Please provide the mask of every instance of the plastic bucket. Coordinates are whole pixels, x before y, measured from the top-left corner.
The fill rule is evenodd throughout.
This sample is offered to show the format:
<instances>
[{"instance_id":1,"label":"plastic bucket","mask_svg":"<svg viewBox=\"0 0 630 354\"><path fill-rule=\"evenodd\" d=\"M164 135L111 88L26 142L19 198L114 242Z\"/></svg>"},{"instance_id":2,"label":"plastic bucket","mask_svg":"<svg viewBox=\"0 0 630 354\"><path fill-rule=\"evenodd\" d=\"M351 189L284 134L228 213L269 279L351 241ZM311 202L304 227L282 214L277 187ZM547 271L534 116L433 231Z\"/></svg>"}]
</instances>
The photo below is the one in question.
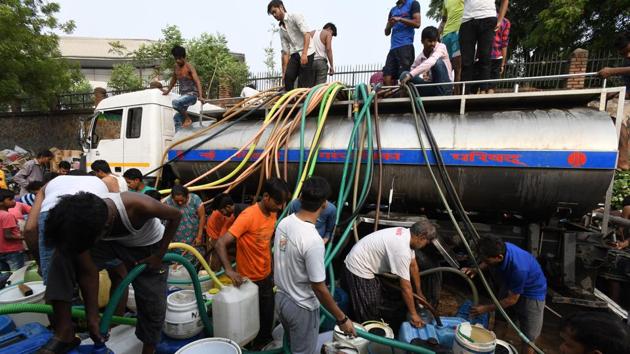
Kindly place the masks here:
<instances>
[{"instance_id":1,"label":"plastic bucket","mask_svg":"<svg viewBox=\"0 0 630 354\"><path fill-rule=\"evenodd\" d=\"M0 305L23 304L45 304L44 298L46 286L40 281L24 283L33 290L33 295L27 296L23 296L17 286L13 286L0 290ZM34 322L39 323L45 326L49 325L48 317L44 314L36 313L18 313L9 315L14 322L16 327L19 327L25 324Z\"/></svg>"},{"instance_id":2,"label":"plastic bucket","mask_svg":"<svg viewBox=\"0 0 630 354\"><path fill-rule=\"evenodd\" d=\"M379 321L367 321L362 324L366 331L374 335L380 336L385 338L394 339L394 331L386 323ZM368 348L369 348L368 352L374 354L392 354L392 348L388 346L376 343L369 343Z\"/></svg>"},{"instance_id":3,"label":"plastic bucket","mask_svg":"<svg viewBox=\"0 0 630 354\"><path fill-rule=\"evenodd\" d=\"M495 354L518 354L518 352L516 348L511 344L505 341L497 339L496 343Z\"/></svg>"},{"instance_id":4,"label":"plastic bucket","mask_svg":"<svg viewBox=\"0 0 630 354\"><path fill-rule=\"evenodd\" d=\"M495 351L497 339L495 333L480 326L474 326L467 322L464 322L457 326L455 336L455 341L453 344L453 354L493 354Z\"/></svg>"},{"instance_id":5,"label":"plastic bucket","mask_svg":"<svg viewBox=\"0 0 630 354\"><path fill-rule=\"evenodd\" d=\"M200 333L203 329L203 324L200 316L194 291L190 290L183 290L167 296L167 308L165 321L163 330L166 335L175 339L185 339L193 337Z\"/></svg>"},{"instance_id":6,"label":"plastic bucket","mask_svg":"<svg viewBox=\"0 0 630 354\"><path fill-rule=\"evenodd\" d=\"M242 352L239 346L233 341L229 339L221 338L207 338L189 344L183 347L175 353L178 354L204 354L208 353L217 354L241 354Z\"/></svg>"},{"instance_id":7,"label":"plastic bucket","mask_svg":"<svg viewBox=\"0 0 630 354\"><path fill-rule=\"evenodd\" d=\"M368 347L370 342L366 339L359 337L350 338L343 333L338 326L335 326L333 336L333 344L341 344L345 347L351 348L350 351L353 351L359 354L369 354ZM362 325L354 323L354 327L365 331L366 329Z\"/></svg>"}]
</instances>

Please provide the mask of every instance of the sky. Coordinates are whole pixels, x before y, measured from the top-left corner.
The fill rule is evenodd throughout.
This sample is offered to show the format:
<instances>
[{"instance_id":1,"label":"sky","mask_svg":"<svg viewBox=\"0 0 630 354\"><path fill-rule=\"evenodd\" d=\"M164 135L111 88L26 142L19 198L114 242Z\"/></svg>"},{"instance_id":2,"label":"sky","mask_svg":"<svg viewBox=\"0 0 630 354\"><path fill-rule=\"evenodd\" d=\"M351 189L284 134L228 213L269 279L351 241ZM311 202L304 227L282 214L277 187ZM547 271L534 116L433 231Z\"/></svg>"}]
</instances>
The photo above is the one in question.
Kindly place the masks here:
<instances>
[{"instance_id":1,"label":"sky","mask_svg":"<svg viewBox=\"0 0 630 354\"><path fill-rule=\"evenodd\" d=\"M251 73L267 71L264 62L264 49L272 39L277 54L280 50L279 34L273 35L269 30L272 24L277 26L277 21L266 14L267 0L228 1L206 0L171 1L161 0L113 0L99 1L73 0L54 0L62 6L57 17L62 21L75 20L76 28L72 35L89 37L159 39L163 28L169 25L177 25L185 38L197 37L202 33L220 33L226 36L231 51L245 54ZM335 65L384 64L391 40L383 34L389 9L396 4L396 0L284 0L288 12L303 13L309 26L317 30L328 22L334 22L338 29L338 35L333 42ZM424 16L429 0L420 0L422 11L422 28L431 25L437 26L436 22ZM416 54L421 49L419 44L420 34L419 29L416 33ZM277 68L279 68L279 53L277 55Z\"/></svg>"}]
</instances>

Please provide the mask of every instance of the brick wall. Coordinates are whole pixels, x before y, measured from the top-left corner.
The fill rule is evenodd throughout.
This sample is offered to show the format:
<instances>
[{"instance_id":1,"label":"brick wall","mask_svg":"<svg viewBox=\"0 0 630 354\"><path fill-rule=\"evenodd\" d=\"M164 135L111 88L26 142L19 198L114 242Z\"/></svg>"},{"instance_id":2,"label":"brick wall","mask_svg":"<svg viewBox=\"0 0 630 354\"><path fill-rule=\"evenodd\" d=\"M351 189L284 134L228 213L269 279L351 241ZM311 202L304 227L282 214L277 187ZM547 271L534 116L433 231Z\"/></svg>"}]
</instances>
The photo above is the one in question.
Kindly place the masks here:
<instances>
[{"instance_id":1,"label":"brick wall","mask_svg":"<svg viewBox=\"0 0 630 354\"><path fill-rule=\"evenodd\" d=\"M93 110L77 110L75 111L39 112L15 113L0 113L0 149L12 148L16 145L28 150L36 151L52 147L56 147L63 150L82 150L79 141L80 117L91 117Z\"/></svg>"},{"instance_id":2,"label":"brick wall","mask_svg":"<svg viewBox=\"0 0 630 354\"><path fill-rule=\"evenodd\" d=\"M589 54L588 50L582 49L576 49L571 53L569 61L569 69L568 74L579 74L586 73L587 69L587 63ZM570 78L567 80L566 89L584 89L585 76Z\"/></svg>"}]
</instances>

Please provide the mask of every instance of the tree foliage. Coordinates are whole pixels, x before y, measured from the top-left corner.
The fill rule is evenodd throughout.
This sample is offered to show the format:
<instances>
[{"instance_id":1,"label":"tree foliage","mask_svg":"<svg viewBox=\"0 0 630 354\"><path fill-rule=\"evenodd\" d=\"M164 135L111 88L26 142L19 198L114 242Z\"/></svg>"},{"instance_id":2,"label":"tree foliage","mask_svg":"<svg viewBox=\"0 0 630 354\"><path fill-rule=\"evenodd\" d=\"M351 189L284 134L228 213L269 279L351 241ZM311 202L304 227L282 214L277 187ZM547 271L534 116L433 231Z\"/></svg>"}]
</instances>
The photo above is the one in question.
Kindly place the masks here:
<instances>
[{"instance_id":1,"label":"tree foliage","mask_svg":"<svg viewBox=\"0 0 630 354\"><path fill-rule=\"evenodd\" d=\"M267 74L272 75L276 70L276 53L275 49L273 45L273 38L278 31L279 31L279 27L272 23L271 22L269 31L267 32L271 32L271 36L268 47L264 48L265 58L264 63L267 69Z\"/></svg>"},{"instance_id":2,"label":"tree foliage","mask_svg":"<svg viewBox=\"0 0 630 354\"><path fill-rule=\"evenodd\" d=\"M227 82L236 92L241 90L248 78L248 68L246 64L240 61L231 54L228 47L226 38L220 34L211 34L203 33L198 37L185 40L177 26L168 26L162 30L163 38L154 43L143 45L137 50L131 54L134 64L140 67L153 67L156 75L168 80L172 74L175 63L170 51L174 45L183 45L187 52L187 59L196 69L200 79L205 96L210 92L209 97L216 97L218 92L218 85L220 80Z\"/></svg>"},{"instance_id":3,"label":"tree foliage","mask_svg":"<svg viewBox=\"0 0 630 354\"><path fill-rule=\"evenodd\" d=\"M64 23L59 22L55 16L61 7L56 3L43 0L3 0L0 5L0 58L0 106L12 105L16 110L23 104L35 108L41 109L50 107L55 95L67 91L75 82L80 81L81 76L76 66L61 58L61 54L58 47L58 37L54 32L59 31L69 33L75 28L72 21Z\"/></svg>"},{"instance_id":4,"label":"tree foliage","mask_svg":"<svg viewBox=\"0 0 630 354\"><path fill-rule=\"evenodd\" d=\"M583 48L591 50L613 50L610 43L616 32L630 30L630 0L511 0L507 16L512 24L510 38L510 50L525 53L530 53L538 51L563 51L568 52L576 48ZM431 0L427 15L439 21L443 0Z\"/></svg>"},{"instance_id":5,"label":"tree foliage","mask_svg":"<svg viewBox=\"0 0 630 354\"><path fill-rule=\"evenodd\" d=\"M137 72L137 69L132 65L128 63L114 65L112 72L111 77L108 83L108 87L117 91L125 91L138 90L144 87L143 81Z\"/></svg>"}]
</instances>

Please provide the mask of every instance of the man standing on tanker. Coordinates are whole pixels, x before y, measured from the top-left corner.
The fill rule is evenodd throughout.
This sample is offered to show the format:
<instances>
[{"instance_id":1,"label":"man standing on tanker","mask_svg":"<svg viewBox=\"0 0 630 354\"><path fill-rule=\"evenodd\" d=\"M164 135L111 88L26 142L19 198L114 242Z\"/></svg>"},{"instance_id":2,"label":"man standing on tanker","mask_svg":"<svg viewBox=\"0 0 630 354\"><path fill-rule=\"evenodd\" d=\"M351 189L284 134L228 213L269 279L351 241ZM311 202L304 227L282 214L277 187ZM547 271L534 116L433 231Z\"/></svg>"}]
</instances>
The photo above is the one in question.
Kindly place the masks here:
<instances>
[{"instance_id":1,"label":"man standing on tanker","mask_svg":"<svg viewBox=\"0 0 630 354\"><path fill-rule=\"evenodd\" d=\"M389 86L393 85L393 78L398 78L402 72L409 71L412 64L415 58L414 41L415 29L419 28L421 23L420 8L418 1L412 0L397 0L396 5L390 11L388 17L388 21L384 32L386 36L391 36L391 48L387 56L386 63L383 70L384 80L384 85Z\"/></svg>"}]
</instances>

